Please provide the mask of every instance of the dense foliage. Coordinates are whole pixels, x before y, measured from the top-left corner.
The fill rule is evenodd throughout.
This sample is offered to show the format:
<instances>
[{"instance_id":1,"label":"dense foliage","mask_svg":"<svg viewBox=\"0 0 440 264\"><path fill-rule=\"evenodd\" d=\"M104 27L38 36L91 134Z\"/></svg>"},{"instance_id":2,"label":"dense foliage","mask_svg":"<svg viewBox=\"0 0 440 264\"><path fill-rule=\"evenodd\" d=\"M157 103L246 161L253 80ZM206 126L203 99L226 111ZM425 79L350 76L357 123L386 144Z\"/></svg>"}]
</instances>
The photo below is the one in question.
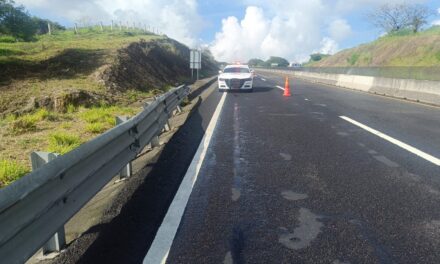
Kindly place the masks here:
<instances>
[{"instance_id":1,"label":"dense foliage","mask_svg":"<svg viewBox=\"0 0 440 264\"><path fill-rule=\"evenodd\" d=\"M52 30L64 30L65 28L58 24L45 19L43 19L36 17L31 17L24 7L15 5L14 1L10 0L0 0L0 36L2 35L11 36L17 40L28 41L33 40L36 34L44 34L48 33L48 24L52 25L51 26Z\"/></svg>"}]
</instances>

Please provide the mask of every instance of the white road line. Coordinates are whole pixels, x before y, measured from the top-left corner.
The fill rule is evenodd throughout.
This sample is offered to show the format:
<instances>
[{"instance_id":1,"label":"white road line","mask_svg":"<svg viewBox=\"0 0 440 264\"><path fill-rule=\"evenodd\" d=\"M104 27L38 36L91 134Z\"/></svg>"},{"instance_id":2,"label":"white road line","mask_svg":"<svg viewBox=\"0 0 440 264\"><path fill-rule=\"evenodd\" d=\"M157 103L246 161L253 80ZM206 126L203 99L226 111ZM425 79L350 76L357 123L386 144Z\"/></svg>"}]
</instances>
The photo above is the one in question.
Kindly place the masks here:
<instances>
[{"instance_id":1,"label":"white road line","mask_svg":"<svg viewBox=\"0 0 440 264\"><path fill-rule=\"evenodd\" d=\"M285 89L282 87L277 85L276 88L278 88L284 91Z\"/></svg>"},{"instance_id":2,"label":"white road line","mask_svg":"<svg viewBox=\"0 0 440 264\"><path fill-rule=\"evenodd\" d=\"M261 77L259 78L263 81L266 81L266 79Z\"/></svg>"},{"instance_id":3,"label":"white road line","mask_svg":"<svg viewBox=\"0 0 440 264\"><path fill-rule=\"evenodd\" d=\"M166 215L162 223L148 252L143 261L144 264L148 264L165 263L167 259L170 250L186 206L194 185L196 181L202 164L204 159L215 128L224 104L227 92L222 95L222 96L203 137L195 155L170 206Z\"/></svg>"},{"instance_id":4,"label":"white road line","mask_svg":"<svg viewBox=\"0 0 440 264\"><path fill-rule=\"evenodd\" d=\"M303 100L308 101L310 100L306 98Z\"/></svg>"},{"instance_id":5,"label":"white road line","mask_svg":"<svg viewBox=\"0 0 440 264\"><path fill-rule=\"evenodd\" d=\"M367 131L388 141L414 154L438 166L440 166L440 159L439 159L420 150L405 143L391 137L381 132L369 127L350 118L345 116L341 116L339 117L343 119Z\"/></svg>"}]
</instances>

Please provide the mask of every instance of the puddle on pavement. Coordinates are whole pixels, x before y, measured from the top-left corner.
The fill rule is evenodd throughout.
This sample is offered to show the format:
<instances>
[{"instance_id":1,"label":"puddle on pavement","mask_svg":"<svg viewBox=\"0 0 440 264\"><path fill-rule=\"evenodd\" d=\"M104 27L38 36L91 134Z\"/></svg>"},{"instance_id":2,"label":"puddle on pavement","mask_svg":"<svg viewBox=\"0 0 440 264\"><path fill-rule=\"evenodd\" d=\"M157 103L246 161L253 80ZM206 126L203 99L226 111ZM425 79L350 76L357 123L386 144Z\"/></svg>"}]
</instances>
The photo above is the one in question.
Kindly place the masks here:
<instances>
[{"instance_id":1,"label":"puddle on pavement","mask_svg":"<svg viewBox=\"0 0 440 264\"><path fill-rule=\"evenodd\" d=\"M369 151L368 149L368 153L372 155L376 155L379 153L374 150L370 149Z\"/></svg>"},{"instance_id":2,"label":"puddle on pavement","mask_svg":"<svg viewBox=\"0 0 440 264\"><path fill-rule=\"evenodd\" d=\"M238 200L239 199L241 195L241 191L240 190L236 188L232 188L231 191L232 189L232 199L234 202Z\"/></svg>"},{"instance_id":3,"label":"puddle on pavement","mask_svg":"<svg viewBox=\"0 0 440 264\"><path fill-rule=\"evenodd\" d=\"M399 164L396 163L390 160L384 156L380 155L381 156L373 156L375 159L381 162L387 166L390 167L395 168L399 167Z\"/></svg>"},{"instance_id":4,"label":"puddle on pavement","mask_svg":"<svg viewBox=\"0 0 440 264\"><path fill-rule=\"evenodd\" d=\"M308 196L307 194L297 193L290 190L286 191L283 191L281 194L283 197L284 198L291 201L294 201L306 199L308 198Z\"/></svg>"},{"instance_id":5,"label":"puddle on pavement","mask_svg":"<svg viewBox=\"0 0 440 264\"><path fill-rule=\"evenodd\" d=\"M278 117L295 117L299 114L289 113L268 113L269 116Z\"/></svg>"},{"instance_id":6,"label":"puddle on pavement","mask_svg":"<svg viewBox=\"0 0 440 264\"><path fill-rule=\"evenodd\" d=\"M225 256L223 263L224 264L233 264L233 260L232 255L230 251L228 251Z\"/></svg>"},{"instance_id":7,"label":"puddle on pavement","mask_svg":"<svg viewBox=\"0 0 440 264\"><path fill-rule=\"evenodd\" d=\"M293 157L289 154L285 153L279 153L282 158L286 161L290 161L292 158Z\"/></svg>"},{"instance_id":8,"label":"puddle on pavement","mask_svg":"<svg viewBox=\"0 0 440 264\"><path fill-rule=\"evenodd\" d=\"M345 132L337 132L337 135L341 136L345 136L343 137L348 136L349 136L349 133Z\"/></svg>"},{"instance_id":9,"label":"puddle on pavement","mask_svg":"<svg viewBox=\"0 0 440 264\"><path fill-rule=\"evenodd\" d=\"M311 243L318 235L321 231L322 226L323 228L323 224L317 220L321 217L311 212L308 208L300 208L299 213L299 226L295 228L293 233L287 233L281 234L278 241L286 247L290 249L296 250L301 249L308 247Z\"/></svg>"},{"instance_id":10,"label":"puddle on pavement","mask_svg":"<svg viewBox=\"0 0 440 264\"><path fill-rule=\"evenodd\" d=\"M350 262L342 261L341 261L337 259L338 260L335 260L331 263L334 264L352 264Z\"/></svg>"}]
</instances>

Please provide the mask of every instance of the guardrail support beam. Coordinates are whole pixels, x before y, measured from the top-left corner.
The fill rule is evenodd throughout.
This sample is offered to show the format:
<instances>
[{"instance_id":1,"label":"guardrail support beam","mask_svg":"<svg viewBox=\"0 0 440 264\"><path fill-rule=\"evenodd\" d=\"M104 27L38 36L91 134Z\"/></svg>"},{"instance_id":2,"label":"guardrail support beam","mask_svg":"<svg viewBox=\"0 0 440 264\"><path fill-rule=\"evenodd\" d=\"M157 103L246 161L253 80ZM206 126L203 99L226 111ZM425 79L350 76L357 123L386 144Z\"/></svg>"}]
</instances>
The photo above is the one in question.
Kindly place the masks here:
<instances>
[{"instance_id":1,"label":"guardrail support beam","mask_svg":"<svg viewBox=\"0 0 440 264\"><path fill-rule=\"evenodd\" d=\"M62 226L52 237L43 247L43 255L54 252L59 252L66 246L65 231L64 226ZM43 152L32 152L30 156L32 166L32 170L35 170L47 163L55 159L60 154L55 153Z\"/></svg>"}]
</instances>

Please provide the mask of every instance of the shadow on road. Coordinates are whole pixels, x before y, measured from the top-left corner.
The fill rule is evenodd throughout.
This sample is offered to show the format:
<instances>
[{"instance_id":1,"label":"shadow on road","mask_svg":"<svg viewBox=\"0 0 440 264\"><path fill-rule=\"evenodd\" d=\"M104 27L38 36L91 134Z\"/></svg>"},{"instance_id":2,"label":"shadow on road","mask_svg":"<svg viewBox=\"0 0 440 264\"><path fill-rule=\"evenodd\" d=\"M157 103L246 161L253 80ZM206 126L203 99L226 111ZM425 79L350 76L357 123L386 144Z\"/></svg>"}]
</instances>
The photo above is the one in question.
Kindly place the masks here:
<instances>
[{"instance_id":1,"label":"shadow on road","mask_svg":"<svg viewBox=\"0 0 440 264\"><path fill-rule=\"evenodd\" d=\"M141 263L148 250L163 219L168 209L204 134L205 130L202 117L199 109L201 100L199 100L190 117L165 146L160 156L145 167L128 181L124 189L107 211L104 218L109 220L91 228L77 240L72 243L66 252L55 263Z\"/></svg>"}]
</instances>

